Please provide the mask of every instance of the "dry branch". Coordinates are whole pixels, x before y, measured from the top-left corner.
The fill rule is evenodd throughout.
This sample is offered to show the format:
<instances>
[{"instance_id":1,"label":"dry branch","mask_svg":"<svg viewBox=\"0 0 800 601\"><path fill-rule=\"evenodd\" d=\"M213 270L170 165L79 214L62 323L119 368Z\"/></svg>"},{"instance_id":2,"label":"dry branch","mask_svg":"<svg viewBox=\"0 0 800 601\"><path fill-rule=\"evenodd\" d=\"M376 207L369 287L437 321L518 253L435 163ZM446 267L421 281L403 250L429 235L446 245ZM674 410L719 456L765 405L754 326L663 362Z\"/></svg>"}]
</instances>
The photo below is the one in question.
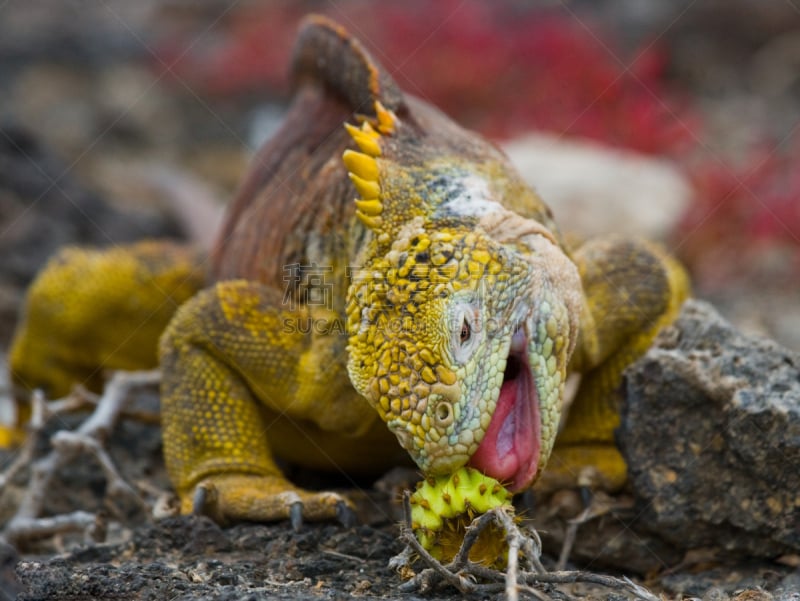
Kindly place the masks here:
<instances>
[{"instance_id":1,"label":"dry branch","mask_svg":"<svg viewBox=\"0 0 800 601\"><path fill-rule=\"evenodd\" d=\"M546 571L541 561L541 547L538 536L533 529L528 533L522 531L507 508L499 507L475 518L467 529L461 547L451 562L445 565L431 556L421 545L412 531L409 495L405 494L404 502L405 519L401 526L401 538L408 546L390 561L390 567L408 572L415 555L425 567L399 588L404 591L427 591L441 583L448 584L465 593L489 594L504 591L507 601L517 601L520 591L540 599L548 599L550 594L569 599L570 595L558 586L579 583L601 586L622 592L644 601L660 601L658 597L643 587L626 578L621 578L584 571ZM509 550L508 563L505 572L474 563L468 559L470 550L477 540L480 533L493 522L504 529ZM527 563L533 570L520 569L520 564Z\"/></svg>"},{"instance_id":2,"label":"dry branch","mask_svg":"<svg viewBox=\"0 0 800 601\"><path fill-rule=\"evenodd\" d=\"M18 508L3 530L3 537L14 545L31 538L72 531L86 531L93 539L105 531L104 516L81 511L49 517L41 517L46 496L54 475L64 466L83 453L89 454L99 463L107 479L107 496L112 497L129 497L142 507L146 504L122 477L105 449L104 444L117 422L134 389L160 382L160 373L156 371L116 372L106 386L103 394L98 399L79 390L72 396L48 404L40 393L32 395L32 416L29 435L18 457L0 477L0 490L23 468L30 465L31 477ZM61 430L51 436L52 451L33 462L33 451L37 438L51 417L88 405L96 405L91 415L75 431Z\"/></svg>"}]
</instances>

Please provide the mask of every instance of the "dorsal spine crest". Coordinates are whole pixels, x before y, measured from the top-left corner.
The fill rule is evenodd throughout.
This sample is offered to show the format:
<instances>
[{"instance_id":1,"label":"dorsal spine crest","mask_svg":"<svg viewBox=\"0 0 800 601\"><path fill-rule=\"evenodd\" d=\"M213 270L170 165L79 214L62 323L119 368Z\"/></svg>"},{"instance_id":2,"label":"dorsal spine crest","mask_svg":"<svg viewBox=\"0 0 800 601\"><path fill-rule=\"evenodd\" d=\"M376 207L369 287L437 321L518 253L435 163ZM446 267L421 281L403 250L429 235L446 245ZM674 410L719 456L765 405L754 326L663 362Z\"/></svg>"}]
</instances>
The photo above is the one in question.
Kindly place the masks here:
<instances>
[{"instance_id":1,"label":"dorsal spine crest","mask_svg":"<svg viewBox=\"0 0 800 601\"><path fill-rule=\"evenodd\" d=\"M376 159L382 155L381 140L383 136L395 134L398 122L395 114L376 101L374 107L376 116L372 121L365 119L360 128L348 123L344 125L346 130L358 147L361 152L348 149L341 156L348 171L348 175L360 196L355 200L356 208L356 215L365 226L379 234L384 221L380 216L383 211L378 163Z\"/></svg>"}]
</instances>

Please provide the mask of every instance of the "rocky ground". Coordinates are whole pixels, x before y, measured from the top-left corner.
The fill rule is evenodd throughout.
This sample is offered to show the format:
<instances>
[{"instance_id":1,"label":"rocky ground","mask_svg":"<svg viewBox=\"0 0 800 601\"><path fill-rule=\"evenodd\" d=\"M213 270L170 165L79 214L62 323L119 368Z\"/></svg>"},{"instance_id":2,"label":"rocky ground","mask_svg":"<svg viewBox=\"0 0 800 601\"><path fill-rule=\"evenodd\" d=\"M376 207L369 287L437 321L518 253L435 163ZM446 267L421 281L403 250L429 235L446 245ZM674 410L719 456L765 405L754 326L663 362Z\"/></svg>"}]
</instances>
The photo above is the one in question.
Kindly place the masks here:
<instances>
[{"instance_id":1,"label":"rocky ground","mask_svg":"<svg viewBox=\"0 0 800 601\"><path fill-rule=\"evenodd\" d=\"M744 336L739 330L762 333L800 350L800 292L786 267L798 254L771 250L741 259L742 278L715 278L715 265L737 256L737 240L729 240L730 254L719 245L699 246L695 288L737 324L733 328L705 304L692 305L646 357L629 371L620 440L632 469L631 487L615 499L596 495L587 514L578 491L522 498L518 509L543 536L546 567L554 568L565 539L575 535L568 566L629 577L670 598L800 599L800 507L797 496L800 459L800 357L769 340ZM107 2L95 4L10 1L0 6L0 83L5 91L0 115L0 340L8 341L26 284L54 249L65 243L114 244L152 235L208 241L216 223L216 208L234 189L253 147L273 128L281 110L282 92L207 97L171 74L164 62L163 40L193 32L194 51L211 52L234 15L227 2ZM0 599L73 599L462 598L456 589L444 587L426 593L400 592L401 576L388 567L388 560L402 550L396 525L402 514L395 498L403 477L371 482L330 481L317 474L293 474L309 486L346 487L358 500L361 525L351 530L330 524L308 524L297 534L285 524L219 527L202 517L174 517L163 465L159 426L123 417L108 440L110 456L136 494L108 494L108 476L90 456L82 454L65 466L47 488L41 515L53 516L81 510L92 516L84 531L22 537L0 547ZM654 2L648 11L621 0L574 4L615 31L623 31L631 48L662 31L675 57L673 76L690 90L713 125L709 144L721 152L735 149L759 127L785 137L797 121L798 93L791 66L800 19L789 3L700 1L682 13L671 2ZM0 519L4 527L26 501L30 472L24 468L1 490ZM609 216L608 204L571 207L563 220L581 236L581 221L594 227ZM577 585L548 590L553 599L565 594L602 599L625 598L622 590ZM45 456L54 430L78 428L86 412L54 418L42 434L35 455ZM682 195L686 180L659 165L659 190ZM158 404L152 388L134 395L148 413ZM7 469L16 455L0 455L0 468ZM662 225L653 235L669 240L670 227ZM646 172L636 157L632 172ZM714 18L723 3L726 18ZM548 146L538 156L554 154Z\"/></svg>"}]
</instances>

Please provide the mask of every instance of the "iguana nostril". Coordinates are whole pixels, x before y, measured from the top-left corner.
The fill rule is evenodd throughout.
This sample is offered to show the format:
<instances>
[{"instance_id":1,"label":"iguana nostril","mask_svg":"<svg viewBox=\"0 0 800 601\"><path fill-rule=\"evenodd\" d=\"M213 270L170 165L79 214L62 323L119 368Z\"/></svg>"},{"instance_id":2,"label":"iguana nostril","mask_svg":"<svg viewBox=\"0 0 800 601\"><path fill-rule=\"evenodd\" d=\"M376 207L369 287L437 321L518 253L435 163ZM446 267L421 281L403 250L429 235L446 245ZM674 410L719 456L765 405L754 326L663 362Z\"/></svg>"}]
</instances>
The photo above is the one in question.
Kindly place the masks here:
<instances>
[{"instance_id":1,"label":"iguana nostril","mask_svg":"<svg viewBox=\"0 0 800 601\"><path fill-rule=\"evenodd\" d=\"M451 403L445 401L441 401L436 405L435 414L437 425L444 427L448 426L453 423L454 416L453 407Z\"/></svg>"}]
</instances>

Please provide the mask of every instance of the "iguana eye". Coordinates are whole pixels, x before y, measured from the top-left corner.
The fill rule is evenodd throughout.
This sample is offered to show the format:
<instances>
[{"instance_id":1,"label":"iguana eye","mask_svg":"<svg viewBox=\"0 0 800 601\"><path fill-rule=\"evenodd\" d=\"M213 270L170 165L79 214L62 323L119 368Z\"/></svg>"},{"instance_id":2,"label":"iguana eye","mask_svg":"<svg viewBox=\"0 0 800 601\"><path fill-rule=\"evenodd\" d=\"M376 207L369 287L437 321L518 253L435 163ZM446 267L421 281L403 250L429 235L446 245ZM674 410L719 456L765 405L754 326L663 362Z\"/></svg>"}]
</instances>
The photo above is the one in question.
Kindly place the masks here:
<instances>
[{"instance_id":1,"label":"iguana eye","mask_svg":"<svg viewBox=\"0 0 800 601\"><path fill-rule=\"evenodd\" d=\"M471 328L465 316L461 328L460 337L460 341L462 345L469 341L471 336Z\"/></svg>"},{"instance_id":2,"label":"iguana eye","mask_svg":"<svg viewBox=\"0 0 800 601\"><path fill-rule=\"evenodd\" d=\"M471 300L465 301L459 301L451 310L452 320L449 325L450 332L450 347L452 356L456 363L463 364L471 359L475 351L479 346L482 338L479 308L475 302Z\"/></svg>"}]
</instances>

